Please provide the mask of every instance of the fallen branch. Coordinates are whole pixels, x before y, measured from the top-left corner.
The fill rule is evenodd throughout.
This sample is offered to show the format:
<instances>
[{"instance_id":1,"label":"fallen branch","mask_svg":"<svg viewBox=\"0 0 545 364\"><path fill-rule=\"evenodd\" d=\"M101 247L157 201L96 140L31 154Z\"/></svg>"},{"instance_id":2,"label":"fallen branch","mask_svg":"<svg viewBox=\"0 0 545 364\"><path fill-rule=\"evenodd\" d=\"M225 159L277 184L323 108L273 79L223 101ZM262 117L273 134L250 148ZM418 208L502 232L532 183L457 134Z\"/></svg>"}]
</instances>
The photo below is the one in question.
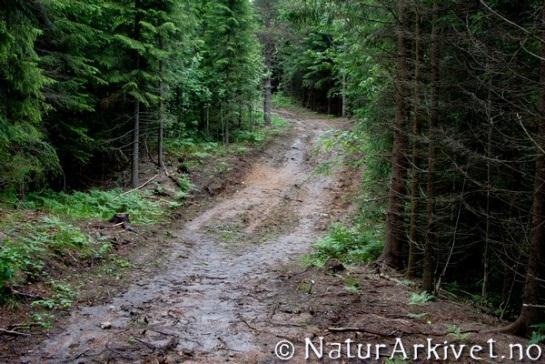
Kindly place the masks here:
<instances>
[{"instance_id":1,"label":"fallen branch","mask_svg":"<svg viewBox=\"0 0 545 364\"><path fill-rule=\"evenodd\" d=\"M150 349L154 351L155 351L159 348L158 347L148 342L141 339L135 337L134 340L135 340L140 343L143 344Z\"/></svg>"},{"instance_id":2,"label":"fallen branch","mask_svg":"<svg viewBox=\"0 0 545 364\"><path fill-rule=\"evenodd\" d=\"M367 328L347 327L330 327L327 331L334 332L364 332L379 336L397 336L401 330L394 330L391 334L380 332L372 331ZM447 336L455 333L449 332L427 332L429 333L423 332L418 333L410 332L403 332L406 334L412 334L410 335L420 334L424 336L439 336L437 337ZM460 332L460 334L481 333L481 330L467 330Z\"/></svg>"},{"instance_id":3,"label":"fallen branch","mask_svg":"<svg viewBox=\"0 0 545 364\"><path fill-rule=\"evenodd\" d=\"M4 329L0 328L0 334L10 335L15 336L31 336L31 334L19 332L17 331Z\"/></svg>"},{"instance_id":4,"label":"fallen branch","mask_svg":"<svg viewBox=\"0 0 545 364\"><path fill-rule=\"evenodd\" d=\"M159 177L159 174L156 174L155 176L151 178L147 181L141 185L135 188L125 192L120 195L121 196L126 195L141 189Z\"/></svg>"},{"instance_id":5,"label":"fallen branch","mask_svg":"<svg viewBox=\"0 0 545 364\"><path fill-rule=\"evenodd\" d=\"M381 332L377 332L370 330L366 328L346 327L332 327L328 328L328 331L333 332L363 332L379 336L397 336L395 331L389 334Z\"/></svg>"},{"instance_id":6,"label":"fallen branch","mask_svg":"<svg viewBox=\"0 0 545 364\"><path fill-rule=\"evenodd\" d=\"M249 324L245 319L241 317L240 320L243 323L249 328L254 331L259 332L260 332L262 331L258 329Z\"/></svg>"},{"instance_id":7,"label":"fallen branch","mask_svg":"<svg viewBox=\"0 0 545 364\"><path fill-rule=\"evenodd\" d=\"M43 299L43 297L41 296L31 294L19 291L11 287L9 287L10 292L14 295L17 296L34 299Z\"/></svg>"}]
</instances>

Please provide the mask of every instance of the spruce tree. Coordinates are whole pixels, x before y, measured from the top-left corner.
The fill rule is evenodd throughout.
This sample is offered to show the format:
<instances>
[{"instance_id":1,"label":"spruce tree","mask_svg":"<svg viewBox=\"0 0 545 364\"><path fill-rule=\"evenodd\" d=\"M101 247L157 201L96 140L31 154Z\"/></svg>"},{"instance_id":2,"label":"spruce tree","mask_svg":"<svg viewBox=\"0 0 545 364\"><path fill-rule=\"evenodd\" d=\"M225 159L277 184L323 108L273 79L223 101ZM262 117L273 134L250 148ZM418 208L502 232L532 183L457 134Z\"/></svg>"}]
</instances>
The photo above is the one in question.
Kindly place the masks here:
<instances>
[{"instance_id":1,"label":"spruce tree","mask_svg":"<svg viewBox=\"0 0 545 364\"><path fill-rule=\"evenodd\" d=\"M45 101L44 88L52 83L40 67L40 60L35 50L35 43L41 32L39 28L39 20L45 11L39 3L20 0L10 0L0 2L0 190L16 186L20 193L24 192L26 184L44 176L48 171L58 171L58 161L55 151L45 140L40 125L44 114L48 107Z\"/></svg>"}]
</instances>

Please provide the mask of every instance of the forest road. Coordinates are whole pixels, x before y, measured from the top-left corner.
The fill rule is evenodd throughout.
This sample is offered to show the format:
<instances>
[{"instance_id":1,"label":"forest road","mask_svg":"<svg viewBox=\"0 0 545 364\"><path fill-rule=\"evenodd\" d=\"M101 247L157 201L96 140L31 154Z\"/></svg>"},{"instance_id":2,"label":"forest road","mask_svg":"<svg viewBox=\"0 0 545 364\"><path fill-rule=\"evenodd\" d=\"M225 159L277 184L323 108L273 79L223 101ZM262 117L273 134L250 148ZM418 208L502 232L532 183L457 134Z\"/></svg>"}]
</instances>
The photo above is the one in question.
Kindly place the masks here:
<instances>
[{"instance_id":1,"label":"forest road","mask_svg":"<svg viewBox=\"0 0 545 364\"><path fill-rule=\"evenodd\" d=\"M97 362L128 363L194 362L198 363L247 362L275 362L273 351L276 342L283 337L276 328L298 325L282 322L277 302L269 300L275 295L274 289L286 274L287 266L303 271L297 261L324 232L331 221L345 214L344 209L336 205L345 186L341 172L335 170L327 175L315 173L320 161L336 158L334 152L317 151L321 138L347 126L347 121L339 119L321 119L311 114L302 115L281 111L282 116L294 125L289 136L270 145L245 176L242 189L228 196L219 196L212 207L173 233L175 242L165 249L165 266L158 275L137 280L121 295L104 305L77 308L72 312L66 325L21 359L26 363L93 363ZM303 334L305 327L298 329Z\"/></svg>"}]
</instances>

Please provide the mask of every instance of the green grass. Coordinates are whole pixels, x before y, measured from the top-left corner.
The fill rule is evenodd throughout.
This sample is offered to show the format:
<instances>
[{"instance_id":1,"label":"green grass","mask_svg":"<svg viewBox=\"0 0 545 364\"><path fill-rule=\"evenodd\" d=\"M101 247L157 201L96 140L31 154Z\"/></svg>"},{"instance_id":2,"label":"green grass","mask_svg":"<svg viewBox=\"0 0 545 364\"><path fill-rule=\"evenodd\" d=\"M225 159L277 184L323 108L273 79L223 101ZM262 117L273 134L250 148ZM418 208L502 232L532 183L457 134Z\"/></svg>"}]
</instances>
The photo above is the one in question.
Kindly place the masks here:
<instances>
[{"instance_id":1,"label":"green grass","mask_svg":"<svg viewBox=\"0 0 545 364\"><path fill-rule=\"evenodd\" d=\"M70 194L52 191L40 193L32 193L21 203L20 207L27 209L41 211L56 215L73 219L96 219L107 220L117 213L128 213L133 224L149 224L157 222L164 215L164 210L159 202L148 199L150 192L135 191L131 193L125 194L119 189L104 191L95 189L87 192L75 192Z\"/></svg>"},{"instance_id":2,"label":"green grass","mask_svg":"<svg viewBox=\"0 0 545 364\"><path fill-rule=\"evenodd\" d=\"M272 115L272 117L271 122L273 131L278 132L285 130L289 125L289 123L287 120L280 117L276 115Z\"/></svg>"}]
</instances>

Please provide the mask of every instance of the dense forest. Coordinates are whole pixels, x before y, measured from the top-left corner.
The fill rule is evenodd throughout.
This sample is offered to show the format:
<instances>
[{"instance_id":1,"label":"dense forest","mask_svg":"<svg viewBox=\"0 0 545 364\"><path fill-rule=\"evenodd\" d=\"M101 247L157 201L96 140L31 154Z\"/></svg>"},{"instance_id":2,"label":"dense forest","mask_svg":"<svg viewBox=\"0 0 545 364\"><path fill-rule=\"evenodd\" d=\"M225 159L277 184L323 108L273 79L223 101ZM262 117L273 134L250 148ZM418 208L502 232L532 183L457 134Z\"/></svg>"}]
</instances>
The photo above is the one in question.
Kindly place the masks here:
<instances>
[{"instance_id":1,"label":"dense forest","mask_svg":"<svg viewBox=\"0 0 545 364\"><path fill-rule=\"evenodd\" d=\"M2 3L2 109L0 122L2 126L1 189L24 195L25 190L40 188L47 182L58 188L86 185L82 179L105 179L113 166L119 170L131 162L131 184L137 186L139 182L139 162L143 143L159 151L157 163L162 165L164 137L174 140L195 129L229 142L231 130L242 129L239 120L247 120L246 114L253 112L262 72L262 65L251 4L246 1L217 2L189 1L144 1L8 1ZM91 170L102 172L94 176Z\"/></svg>"},{"instance_id":2,"label":"dense forest","mask_svg":"<svg viewBox=\"0 0 545 364\"><path fill-rule=\"evenodd\" d=\"M475 0L471 1L405 0L0 0L0 190L2 215L29 208L45 208L36 201L66 197L100 188L140 188L143 182L142 164L172 178L173 156L184 174L194 167L175 151L200 143L218 148L250 139L273 124L274 112L292 103L319 113L351 120L351 130L338 130L328 142L342 149L350 166L361 171L356 211L350 223L335 224L307 258L309 265L324 266L332 257L346 264L370 264L375 270L416 280L422 291L434 296L446 291L509 323L497 329L502 332L545 340L545 74L545 2L539 1ZM7 243L0 246L0 284L10 287L15 271L24 265ZM33 254L32 248L16 254ZM13 286L4 296L18 291Z\"/></svg>"},{"instance_id":3,"label":"dense forest","mask_svg":"<svg viewBox=\"0 0 545 364\"><path fill-rule=\"evenodd\" d=\"M364 215L372 215L371 211L385 211L384 250L378 260L381 267L387 266L413 277L421 277L423 289L433 293L442 288L468 292L475 300L503 317L513 315L523 303L522 315L507 331L518 333L532 332L545 319L543 288L545 241L543 236L544 170L543 159L544 57L544 3L537 1L420 1L403 0L394 2L336 1L291 2L283 7L283 18L289 25L288 37L279 39L279 56L282 61L282 86L308 107L321 111L350 115L358 122L352 143L365 154L365 196L385 196L382 202L367 198L361 208ZM363 229L374 228L368 224Z\"/></svg>"}]
</instances>

